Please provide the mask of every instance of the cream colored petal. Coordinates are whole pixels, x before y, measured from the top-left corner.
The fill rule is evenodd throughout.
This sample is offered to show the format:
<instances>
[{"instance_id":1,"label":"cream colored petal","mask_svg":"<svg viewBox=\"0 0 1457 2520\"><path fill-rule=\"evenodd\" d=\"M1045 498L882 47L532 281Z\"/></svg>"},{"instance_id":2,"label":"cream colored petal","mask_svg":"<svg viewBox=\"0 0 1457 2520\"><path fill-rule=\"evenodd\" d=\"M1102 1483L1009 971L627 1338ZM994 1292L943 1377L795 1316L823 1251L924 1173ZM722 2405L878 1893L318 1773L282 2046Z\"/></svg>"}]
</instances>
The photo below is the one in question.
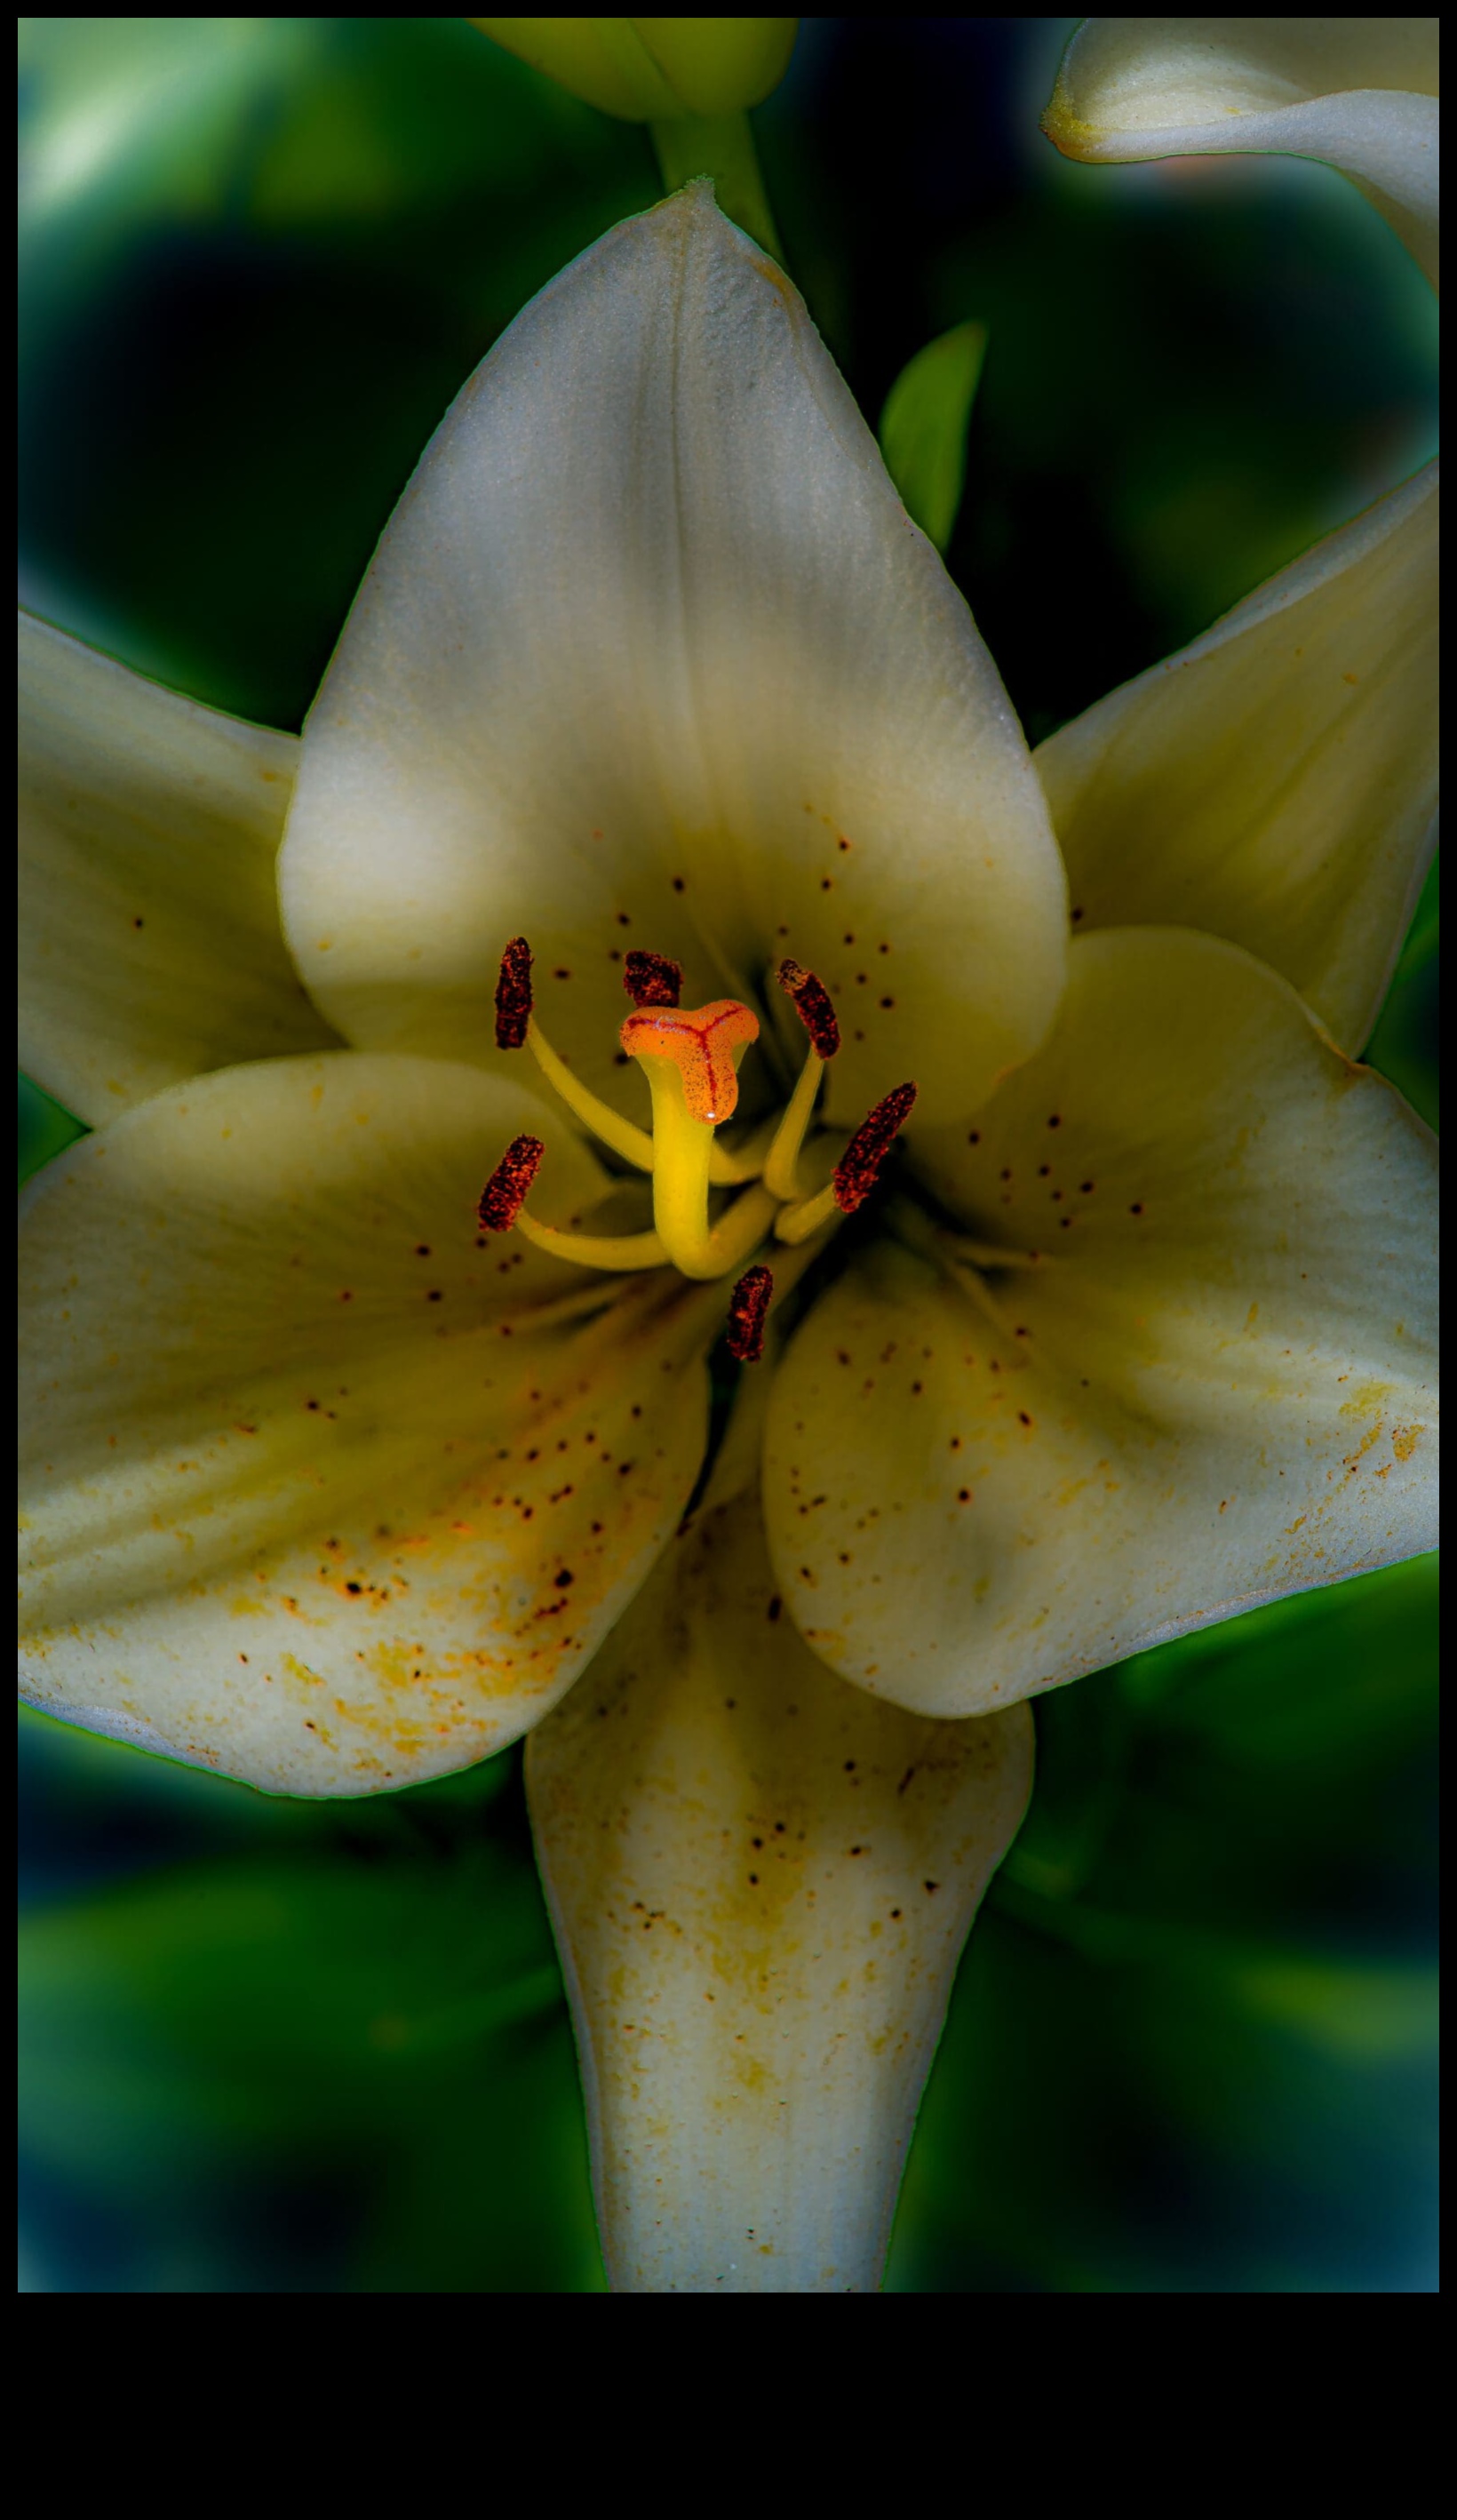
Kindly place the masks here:
<instances>
[{"instance_id":1,"label":"cream colored petal","mask_svg":"<svg viewBox=\"0 0 1457 2520\"><path fill-rule=\"evenodd\" d=\"M410 1783L476 1761L539 1719L593 1652L678 1521L703 1452L707 1398L701 1357L725 1299L658 1273L627 1284L541 1258L516 1238L478 1239L473 1203L505 1142L523 1127L550 1138L540 1207L555 1223L601 1195L596 1166L529 1096L469 1066L338 1053L226 1071L157 1097L67 1153L42 1177L22 1234L23 1652L27 1695L59 1715L283 1792L348 1795Z\"/></svg>"},{"instance_id":2,"label":"cream colored petal","mask_svg":"<svg viewBox=\"0 0 1457 2520\"><path fill-rule=\"evenodd\" d=\"M296 739L237 721L167 691L23 612L20 616L19 904L21 1064L72 1111L96 1126L156 1090L199 1072L242 1060L328 1047L337 1038L310 1003L282 941L274 869L298 750Z\"/></svg>"},{"instance_id":3,"label":"cream colored petal","mask_svg":"<svg viewBox=\"0 0 1457 2520\"><path fill-rule=\"evenodd\" d=\"M1041 745L1036 756L1069 870L1075 922L1084 926L1145 923L1198 926L1247 948L1290 979L1346 1048L1359 1052L1374 1025L1435 845L1437 785L1437 467L1433 465L1260 588L1188 648L1105 698Z\"/></svg>"},{"instance_id":4,"label":"cream colored petal","mask_svg":"<svg viewBox=\"0 0 1457 2520\"><path fill-rule=\"evenodd\" d=\"M636 943L683 961L687 1003L759 993L772 963L793 954L838 992L847 1044L831 1074L833 1113L851 1123L903 1077L919 1080L926 1113L957 1111L1046 1030L1064 968L1064 885L1039 788L1000 685L958 593L898 501L873 441L785 276L719 213L700 183L600 240L525 310L458 398L390 522L310 720L282 866L286 927L312 991L352 1041L492 1058L491 999L502 943L516 930L531 938L547 1032L598 1091L643 1093L614 1065L623 949ZM798 1065L804 1038L778 990L768 1007ZM766 1071L761 1051L743 1072L746 1111Z\"/></svg>"},{"instance_id":5,"label":"cream colored petal","mask_svg":"<svg viewBox=\"0 0 1457 2520\"><path fill-rule=\"evenodd\" d=\"M1348 175L1387 217L1435 284L1437 266L1438 174L1438 21L1434 18L1111 18L1085 20L1068 46L1042 127L1066 156L1091 161L1121 161L1202 154L1276 152L1324 160Z\"/></svg>"},{"instance_id":6,"label":"cream colored petal","mask_svg":"<svg viewBox=\"0 0 1457 2520\"><path fill-rule=\"evenodd\" d=\"M994 1707L1257 1603L1411 1554L1434 1544L1435 1478L1434 1150L1430 1135L1387 1083L1337 1054L1285 984L1237 949L1186 932L1131 929L1091 936L1074 946L1065 1010L1051 1042L967 1130L922 1148L935 1189L981 1244L1042 1257L948 1281L906 1250L883 1242L830 1291L795 1337L772 1397L766 1455L766 1514L774 1562L789 1604L815 1650L863 1686L926 1713L965 1714Z\"/></svg>"},{"instance_id":7,"label":"cream colored petal","mask_svg":"<svg viewBox=\"0 0 1457 2520\"><path fill-rule=\"evenodd\" d=\"M1027 1710L966 1724L926 1723L849 1688L808 1650L781 1610L752 1490L681 1538L573 1694L532 1737L526 1766L533 1826L569 1984L592 2123L599 2224L612 2286L619 2292L841 2293L877 2290L906 2146L963 1941L989 1878L1017 1829L1030 1791L1033 1739Z\"/></svg>"}]
</instances>

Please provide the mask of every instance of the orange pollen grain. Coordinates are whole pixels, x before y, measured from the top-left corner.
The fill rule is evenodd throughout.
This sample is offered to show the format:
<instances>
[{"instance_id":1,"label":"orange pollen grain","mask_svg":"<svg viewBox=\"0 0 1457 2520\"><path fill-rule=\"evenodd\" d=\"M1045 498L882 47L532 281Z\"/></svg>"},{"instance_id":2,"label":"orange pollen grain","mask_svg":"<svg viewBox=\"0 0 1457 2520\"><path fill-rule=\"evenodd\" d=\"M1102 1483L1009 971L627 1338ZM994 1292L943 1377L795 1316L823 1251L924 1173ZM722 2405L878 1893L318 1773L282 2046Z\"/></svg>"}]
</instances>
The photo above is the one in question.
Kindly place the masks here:
<instances>
[{"instance_id":1,"label":"orange pollen grain","mask_svg":"<svg viewBox=\"0 0 1457 2520\"><path fill-rule=\"evenodd\" d=\"M716 1125L730 1117L737 1103L737 1076L731 1053L736 1047L754 1042L760 1029L756 1015L739 1002L724 999L698 1009L640 1008L624 1019L619 1036L623 1050L633 1056L672 1058L681 1071L685 1107L695 1120Z\"/></svg>"}]
</instances>

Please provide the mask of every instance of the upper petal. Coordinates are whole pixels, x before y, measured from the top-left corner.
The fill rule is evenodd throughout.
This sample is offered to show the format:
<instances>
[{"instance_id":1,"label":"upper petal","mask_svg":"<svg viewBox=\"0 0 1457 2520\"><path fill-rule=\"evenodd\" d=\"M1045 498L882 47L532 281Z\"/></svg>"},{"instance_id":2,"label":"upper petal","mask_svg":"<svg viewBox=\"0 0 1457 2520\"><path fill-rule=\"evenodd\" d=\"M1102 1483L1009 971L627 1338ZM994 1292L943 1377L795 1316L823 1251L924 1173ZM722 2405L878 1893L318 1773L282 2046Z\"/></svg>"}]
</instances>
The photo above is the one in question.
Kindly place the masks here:
<instances>
[{"instance_id":1,"label":"upper petal","mask_svg":"<svg viewBox=\"0 0 1457 2520\"><path fill-rule=\"evenodd\" d=\"M444 1061L341 1054L229 1070L158 1096L68 1152L39 1180L22 1235L22 1633L27 1694L56 1713L280 1791L348 1795L415 1781L478 1760L537 1720L594 1650L681 1515L703 1451L707 1397L701 1357L724 1298L658 1274L624 1286L476 1233L473 1202L506 1139L525 1126L553 1141L542 1180L544 1213L558 1223L601 1196L601 1175L569 1134L513 1085Z\"/></svg>"},{"instance_id":2,"label":"upper petal","mask_svg":"<svg viewBox=\"0 0 1457 2520\"><path fill-rule=\"evenodd\" d=\"M1197 154L1276 151L1324 160L1351 177L1385 214L1435 284L1437 265L1438 173L1438 22L1436 18L1111 18L1085 20L1068 46L1042 127L1066 156L1093 161L1120 161Z\"/></svg>"},{"instance_id":3,"label":"upper petal","mask_svg":"<svg viewBox=\"0 0 1457 2520\"><path fill-rule=\"evenodd\" d=\"M857 1120L892 1077L916 1076L929 1113L960 1109L1042 1037L1059 990L1065 949L1062 873L1025 743L962 600L898 501L872 439L789 282L694 186L600 240L523 312L456 401L386 531L309 722L283 860L285 923L310 987L351 1040L492 1058L491 993L503 942L522 930L536 947L546 1026L590 1083L612 1084L622 949L637 942L681 960L688 1001L756 994L769 965L792 953L839 996L846 1046L832 1072L835 1117Z\"/></svg>"},{"instance_id":4,"label":"upper petal","mask_svg":"<svg viewBox=\"0 0 1457 2520\"><path fill-rule=\"evenodd\" d=\"M1075 922L1084 926L1147 923L1200 927L1246 947L1290 979L1346 1048L1358 1052L1375 1022L1435 844L1437 785L1437 467L1433 464L1254 593L1191 646L1109 696L1043 743L1036 756L1067 863Z\"/></svg>"},{"instance_id":5,"label":"upper petal","mask_svg":"<svg viewBox=\"0 0 1457 2520\"><path fill-rule=\"evenodd\" d=\"M1416 1552L1435 1537L1435 1168L1431 1137L1389 1085L1337 1053L1285 983L1235 948L1186 932L1131 929L1079 940L1057 1029L1044 1050L999 1092L976 1125L920 1149L941 1199L964 1218L978 1241L1038 1260L951 1276L884 1243L824 1297L796 1335L772 1395L766 1454L766 1515L775 1569L815 1651L868 1688L926 1713L961 1714L997 1706L1258 1602Z\"/></svg>"},{"instance_id":6,"label":"upper petal","mask_svg":"<svg viewBox=\"0 0 1457 2520\"><path fill-rule=\"evenodd\" d=\"M966 1930L1023 1814L1032 1778L1032 1728L1026 1709L964 1724L933 1723L873 1702L824 1668L781 1615L753 1487L679 1540L570 1698L531 1738L527 1772L533 1826L570 1990L590 2109L600 2231L615 2291L868 2293L877 2288L907 2142Z\"/></svg>"},{"instance_id":7,"label":"upper petal","mask_svg":"<svg viewBox=\"0 0 1457 2520\"><path fill-rule=\"evenodd\" d=\"M22 611L19 619L20 1053L22 1066L69 1108L95 1126L167 1084L235 1061L325 1047L337 1038L309 1001L284 944L277 906L276 860L299 747L296 739L240 722L173 694Z\"/></svg>"}]
</instances>

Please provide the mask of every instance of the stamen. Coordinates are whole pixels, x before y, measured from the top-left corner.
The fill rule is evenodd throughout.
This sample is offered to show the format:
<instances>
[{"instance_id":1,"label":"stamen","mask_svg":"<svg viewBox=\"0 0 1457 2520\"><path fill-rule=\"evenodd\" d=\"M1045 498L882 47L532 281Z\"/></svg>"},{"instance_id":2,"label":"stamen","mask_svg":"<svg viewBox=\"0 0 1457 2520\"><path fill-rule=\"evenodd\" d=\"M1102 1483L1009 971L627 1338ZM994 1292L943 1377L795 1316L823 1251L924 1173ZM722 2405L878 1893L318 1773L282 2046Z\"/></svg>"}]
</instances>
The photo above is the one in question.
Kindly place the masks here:
<instances>
[{"instance_id":1,"label":"stamen","mask_svg":"<svg viewBox=\"0 0 1457 2520\"><path fill-rule=\"evenodd\" d=\"M990 1271L1041 1270L1052 1264L1052 1254L1030 1248L1025 1249L976 1240L949 1228L934 1224L910 1200L894 1193L884 1204L885 1228L907 1245L943 1269L951 1264L965 1264L978 1273Z\"/></svg>"},{"instance_id":2,"label":"stamen","mask_svg":"<svg viewBox=\"0 0 1457 2520\"><path fill-rule=\"evenodd\" d=\"M764 1326L773 1287L773 1274L767 1266L759 1265L748 1270L735 1285L730 1300L726 1339L730 1355L742 1364L761 1361L764 1350Z\"/></svg>"},{"instance_id":3,"label":"stamen","mask_svg":"<svg viewBox=\"0 0 1457 2520\"><path fill-rule=\"evenodd\" d=\"M496 1014L495 1036L497 1047L506 1050L519 1049L525 1042L533 1005L533 995L530 975L533 958L525 937L516 937L508 943L502 956L495 999Z\"/></svg>"},{"instance_id":4,"label":"stamen","mask_svg":"<svg viewBox=\"0 0 1457 2520\"><path fill-rule=\"evenodd\" d=\"M838 1020L828 993L817 976L787 957L778 967L777 977L780 985L791 998L815 1051L821 1060L827 1060L835 1056L841 1044Z\"/></svg>"},{"instance_id":5,"label":"stamen","mask_svg":"<svg viewBox=\"0 0 1457 2520\"><path fill-rule=\"evenodd\" d=\"M735 1001L725 999L696 1010L645 1007L625 1019L619 1035L622 1048L639 1058L670 1059L681 1073L684 1104L692 1120L716 1126L729 1118L737 1104L737 1076L732 1053L757 1039L760 1025L752 1011Z\"/></svg>"},{"instance_id":6,"label":"stamen","mask_svg":"<svg viewBox=\"0 0 1457 2520\"><path fill-rule=\"evenodd\" d=\"M482 1192L477 1210L478 1221L486 1233L507 1233L516 1224L546 1150L543 1142L529 1135L520 1135L511 1142Z\"/></svg>"},{"instance_id":7,"label":"stamen","mask_svg":"<svg viewBox=\"0 0 1457 2520\"><path fill-rule=\"evenodd\" d=\"M972 1240L959 1237L948 1237L948 1241L955 1257L969 1263L978 1270L1037 1269L1048 1265L1048 1255L1037 1250L1025 1250Z\"/></svg>"},{"instance_id":8,"label":"stamen","mask_svg":"<svg viewBox=\"0 0 1457 2520\"><path fill-rule=\"evenodd\" d=\"M637 1007L678 1008L682 999L683 968L673 959L645 950L632 949L624 956L623 986Z\"/></svg>"},{"instance_id":9,"label":"stamen","mask_svg":"<svg viewBox=\"0 0 1457 2520\"><path fill-rule=\"evenodd\" d=\"M505 1233L517 1229L538 1248L583 1266L612 1272L640 1270L663 1265L669 1256L656 1233L591 1237L548 1226L529 1216L524 1204L545 1153L543 1142L526 1134L513 1139L489 1180L478 1202L477 1217L486 1233Z\"/></svg>"},{"instance_id":10,"label":"stamen","mask_svg":"<svg viewBox=\"0 0 1457 2520\"><path fill-rule=\"evenodd\" d=\"M867 1197L888 1153L916 1098L917 1088L912 1082L897 1087L874 1107L846 1148L829 1185L813 1197L785 1207L775 1221L775 1238L790 1244L801 1242L838 1212L852 1215Z\"/></svg>"},{"instance_id":11,"label":"stamen","mask_svg":"<svg viewBox=\"0 0 1457 2520\"><path fill-rule=\"evenodd\" d=\"M654 1160L651 1137L608 1106L572 1073L546 1038L534 1013L528 1024L527 1043L545 1076L567 1106L604 1144L640 1171L651 1173Z\"/></svg>"},{"instance_id":12,"label":"stamen","mask_svg":"<svg viewBox=\"0 0 1457 2520\"><path fill-rule=\"evenodd\" d=\"M583 1267L612 1273L642 1271L667 1265L669 1255L659 1236L651 1231L628 1235L589 1236L541 1224L523 1207L516 1219L517 1230L536 1247L549 1254Z\"/></svg>"},{"instance_id":13,"label":"stamen","mask_svg":"<svg viewBox=\"0 0 1457 2520\"><path fill-rule=\"evenodd\" d=\"M917 1086L911 1081L895 1088L872 1110L855 1134L834 1172L832 1186L836 1202L844 1213L853 1214L868 1195L886 1157L917 1098Z\"/></svg>"},{"instance_id":14,"label":"stamen","mask_svg":"<svg viewBox=\"0 0 1457 2520\"><path fill-rule=\"evenodd\" d=\"M778 1119L773 1113L731 1149L715 1140L710 1155L708 1177L711 1187L736 1186L759 1180L765 1171L767 1157L773 1144L779 1125Z\"/></svg>"}]
</instances>

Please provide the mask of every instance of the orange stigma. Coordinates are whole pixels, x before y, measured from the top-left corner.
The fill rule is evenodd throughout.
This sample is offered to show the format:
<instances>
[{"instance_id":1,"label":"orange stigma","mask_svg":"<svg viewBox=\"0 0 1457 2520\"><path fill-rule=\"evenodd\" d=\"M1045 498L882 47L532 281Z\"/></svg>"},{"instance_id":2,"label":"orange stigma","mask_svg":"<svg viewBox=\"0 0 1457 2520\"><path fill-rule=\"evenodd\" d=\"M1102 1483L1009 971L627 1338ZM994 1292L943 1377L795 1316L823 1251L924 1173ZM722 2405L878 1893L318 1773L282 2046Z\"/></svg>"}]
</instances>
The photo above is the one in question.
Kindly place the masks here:
<instances>
[{"instance_id":1,"label":"orange stigma","mask_svg":"<svg viewBox=\"0 0 1457 2520\"><path fill-rule=\"evenodd\" d=\"M640 1007L624 1020L619 1035L622 1048L632 1056L672 1059L681 1071L684 1103L691 1119L717 1126L729 1118L737 1104L737 1077L732 1052L757 1040L760 1028L755 1013L739 1002L724 999L694 1010L664 1007Z\"/></svg>"}]
</instances>

